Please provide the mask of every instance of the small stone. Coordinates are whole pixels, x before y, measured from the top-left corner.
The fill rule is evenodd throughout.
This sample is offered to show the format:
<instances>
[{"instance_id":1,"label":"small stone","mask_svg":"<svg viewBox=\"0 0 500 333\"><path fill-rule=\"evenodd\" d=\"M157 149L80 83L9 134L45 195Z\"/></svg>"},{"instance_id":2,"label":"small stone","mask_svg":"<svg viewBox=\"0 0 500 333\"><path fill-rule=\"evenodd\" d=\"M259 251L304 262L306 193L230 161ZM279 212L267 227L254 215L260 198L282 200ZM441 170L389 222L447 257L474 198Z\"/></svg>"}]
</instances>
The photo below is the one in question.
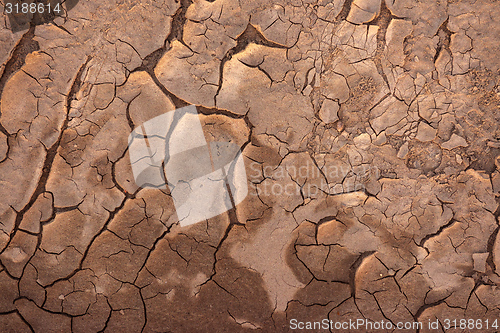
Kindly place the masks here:
<instances>
[{"instance_id":1,"label":"small stone","mask_svg":"<svg viewBox=\"0 0 500 333\"><path fill-rule=\"evenodd\" d=\"M405 142L400 148L398 152L397 157L401 159L404 159L408 153L409 149L409 147L408 142Z\"/></svg>"},{"instance_id":2,"label":"small stone","mask_svg":"<svg viewBox=\"0 0 500 333\"><path fill-rule=\"evenodd\" d=\"M23 273L25 265L31 258L37 245L37 237L19 230L13 237L9 245L0 256L0 260L4 268L14 277L21 277Z\"/></svg>"},{"instance_id":3,"label":"small stone","mask_svg":"<svg viewBox=\"0 0 500 333\"><path fill-rule=\"evenodd\" d=\"M452 134L451 139L441 145L442 148L446 149L451 150L458 147L468 147L468 145L465 139L455 134Z\"/></svg>"},{"instance_id":4,"label":"small stone","mask_svg":"<svg viewBox=\"0 0 500 333\"><path fill-rule=\"evenodd\" d=\"M18 247L13 247L8 250L5 251L5 257L10 258L10 259L12 262L17 263L22 262L25 258L26 260L27 255L23 250L22 248Z\"/></svg>"},{"instance_id":5,"label":"small stone","mask_svg":"<svg viewBox=\"0 0 500 333\"><path fill-rule=\"evenodd\" d=\"M485 273L486 271L486 262L489 255L489 253L474 253L472 255L474 266L474 270L478 272Z\"/></svg>"},{"instance_id":6,"label":"small stone","mask_svg":"<svg viewBox=\"0 0 500 333\"><path fill-rule=\"evenodd\" d=\"M343 122L342 121L338 121L336 125L337 130L339 133L343 131L345 127Z\"/></svg>"},{"instance_id":7,"label":"small stone","mask_svg":"<svg viewBox=\"0 0 500 333\"><path fill-rule=\"evenodd\" d=\"M365 184L365 188L368 193L375 196L379 193L381 189L381 185L380 182L374 179L371 180Z\"/></svg>"},{"instance_id":8,"label":"small stone","mask_svg":"<svg viewBox=\"0 0 500 333\"><path fill-rule=\"evenodd\" d=\"M319 116L322 121L326 123L332 123L338 120L338 115L339 105L337 102L327 99L323 102L323 103L319 112Z\"/></svg>"}]
</instances>

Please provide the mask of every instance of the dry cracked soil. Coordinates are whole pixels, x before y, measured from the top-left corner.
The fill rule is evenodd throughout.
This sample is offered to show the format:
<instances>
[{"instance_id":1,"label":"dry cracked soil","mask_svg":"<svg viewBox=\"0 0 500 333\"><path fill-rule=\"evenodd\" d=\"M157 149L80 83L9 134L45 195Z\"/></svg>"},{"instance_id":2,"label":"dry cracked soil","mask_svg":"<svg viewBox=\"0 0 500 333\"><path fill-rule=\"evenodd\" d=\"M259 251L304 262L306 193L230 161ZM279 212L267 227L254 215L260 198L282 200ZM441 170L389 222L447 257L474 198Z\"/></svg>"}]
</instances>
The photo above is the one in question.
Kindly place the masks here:
<instances>
[{"instance_id":1,"label":"dry cracked soil","mask_svg":"<svg viewBox=\"0 0 500 333\"><path fill-rule=\"evenodd\" d=\"M495 0L142 0L80 1L61 14L32 22L23 30L15 31L4 11L0 29L0 332L13 332L495 332L500 324L500 268L499 209L500 179L500 3ZM196 105L206 140L237 143L243 154L249 191L245 200L227 213L181 228L169 189L139 188L134 181L128 149L128 135L145 121L186 105ZM339 323L360 320L385 324L384 328L351 327L303 330L299 326L324 321ZM424 326L401 331L396 324L418 322Z\"/></svg>"}]
</instances>

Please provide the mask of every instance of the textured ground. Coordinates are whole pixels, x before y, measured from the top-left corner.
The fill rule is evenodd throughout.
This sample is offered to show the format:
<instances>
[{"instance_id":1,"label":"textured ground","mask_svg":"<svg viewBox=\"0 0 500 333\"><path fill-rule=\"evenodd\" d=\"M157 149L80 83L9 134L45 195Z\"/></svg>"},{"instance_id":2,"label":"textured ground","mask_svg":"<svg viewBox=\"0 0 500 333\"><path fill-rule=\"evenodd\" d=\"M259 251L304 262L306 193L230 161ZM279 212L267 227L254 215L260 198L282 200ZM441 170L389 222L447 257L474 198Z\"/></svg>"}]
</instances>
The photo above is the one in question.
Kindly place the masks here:
<instances>
[{"instance_id":1,"label":"textured ground","mask_svg":"<svg viewBox=\"0 0 500 333\"><path fill-rule=\"evenodd\" d=\"M498 230L500 179L500 49L498 45L500 8L496 0L277 0L272 3L262 0L173 1L82 0L62 17L13 33L4 15L0 28L0 326L2 332L288 332L291 318L300 321L366 319L402 322L454 319L500 319L500 242ZM170 196L167 190L141 189L134 184L126 141L132 129L159 114L191 104L197 105L207 140L232 141L241 146L247 169L249 196L237 209L189 227L180 228Z\"/></svg>"}]
</instances>

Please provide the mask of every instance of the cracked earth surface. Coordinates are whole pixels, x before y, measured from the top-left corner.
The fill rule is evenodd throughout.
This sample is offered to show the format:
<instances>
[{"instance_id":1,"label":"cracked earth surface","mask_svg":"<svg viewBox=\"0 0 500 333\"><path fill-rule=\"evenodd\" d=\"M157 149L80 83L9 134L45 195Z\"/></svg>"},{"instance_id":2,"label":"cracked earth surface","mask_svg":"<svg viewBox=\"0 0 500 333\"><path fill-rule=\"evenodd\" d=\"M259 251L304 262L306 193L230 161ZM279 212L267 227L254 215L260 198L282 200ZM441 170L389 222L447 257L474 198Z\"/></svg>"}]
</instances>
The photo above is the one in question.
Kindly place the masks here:
<instances>
[{"instance_id":1,"label":"cracked earth surface","mask_svg":"<svg viewBox=\"0 0 500 333\"><path fill-rule=\"evenodd\" d=\"M299 321L364 319L393 322L440 321L440 331L469 331L443 329L445 318L500 319L500 240L498 236L500 180L500 68L498 40L500 8L495 0L322 0L244 1L226 0L80 1L72 10L46 24L34 24L27 30L12 33L4 13L0 30L0 323L3 332L289 332L291 318ZM127 137L134 128L157 115L191 104L196 104L207 141L229 141L240 145L247 170L249 195L236 209L191 226L180 228L169 191L136 187L130 165Z\"/></svg>"}]
</instances>

